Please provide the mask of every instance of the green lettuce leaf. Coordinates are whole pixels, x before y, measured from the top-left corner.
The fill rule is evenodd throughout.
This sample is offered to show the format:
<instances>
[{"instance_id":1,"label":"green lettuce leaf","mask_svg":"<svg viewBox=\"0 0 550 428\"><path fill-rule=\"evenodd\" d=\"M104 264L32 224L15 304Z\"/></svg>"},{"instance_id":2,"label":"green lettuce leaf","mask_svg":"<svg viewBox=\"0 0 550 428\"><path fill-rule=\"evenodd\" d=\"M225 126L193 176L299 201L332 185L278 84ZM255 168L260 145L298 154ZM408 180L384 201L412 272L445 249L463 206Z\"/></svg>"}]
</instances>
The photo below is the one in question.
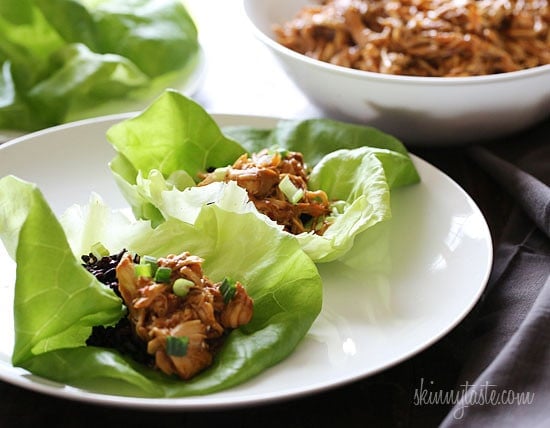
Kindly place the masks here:
<instances>
[{"instance_id":1,"label":"green lettuce leaf","mask_svg":"<svg viewBox=\"0 0 550 428\"><path fill-rule=\"evenodd\" d=\"M168 86L179 86L186 82L198 63L200 52L196 26L182 3L177 0L150 1L146 0L3 0L0 6L0 128L31 131L73 120L131 109L144 105Z\"/></svg>"},{"instance_id":2,"label":"green lettuce leaf","mask_svg":"<svg viewBox=\"0 0 550 428\"><path fill-rule=\"evenodd\" d=\"M17 261L14 310L15 334L15 345L12 358L14 364L19 365L36 355L62 348L80 346L90 334L94 325L113 325L126 312L120 300L112 291L101 284L82 267L78 259L74 257L62 228L38 189L32 185L9 176L0 180L0 235L9 254Z\"/></svg>"},{"instance_id":3,"label":"green lettuce leaf","mask_svg":"<svg viewBox=\"0 0 550 428\"><path fill-rule=\"evenodd\" d=\"M308 164L313 167L322 161L323 157L341 149L351 150L360 148L371 151L382 163L387 182L390 188L394 188L417 183L421 180L413 164L406 148L398 139L373 127L347 123L324 118L319 119L293 120L282 120L271 130L258 129L245 126L238 126L224 127L223 132L229 137L237 141L249 152L256 152L265 147L277 146L283 149L301 152Z\"/></svg>"},{"instance_id":4,"label":"green lettuce leaf","mask_svg":"<svg viewBox=\"0 0 550 428\"><path fill-rule=\"evenodd\" d=\"M352 247L356 236L373 225L391 217L390 200L391 189L419 182L419 175L405 147L396 139L376 129L327 119L314 119L298 121L281 121L272 129L259 129L243 126L219 128L211 116L198 104L176 91L167 90L141 114L112 126L107 133L107 138L118 153L109 165L118 185L137 218L150 219L156 226L170 216L191 222L198 203L219 203L220 198L211 189L198 191L191 194L185 191L194 185L208 168L222 167L231 164L242 154L274 146L303 153L306 163L311 167L310 188L324 190L330 199L345 202L343 210L335 213L335 220L322 237L308 232L296 236L308 255L316 262L332 261L345 255ZM235 198L232 209L249 211L249 207L241 202L242 194L232 191L222 199ZM200 192L211 192L207 195L200 196Z\"/></svg>"},{"instance_id":5,"label":"green lettuce leaf","mask_svg":"<svg viewBox=\"0 0 550 428\"><path fill-rule=\"evenodd\" d=\"M193 225L171 217L154 229L148 221L136 221L124 213L116 212L106 206L98 195L92 195L88 206L72 206L57 220L37 187L12 176L0 179L0 237L17 264L14 307L16 331L13 364L27 369L36 375L96 392L121 395L152 397L171 397L205 394L229 388L250 379L287 357L300 342L321 310L322 296L321 280L316 267L294 238L267 225L252 212L239 214L224 209L214 204L202 206ZM101 284L80 265L80 255L88 253L91 245L99 240L114 253L123 247L133 252L158 256L187 250L204 258L203 271L215 282L227 276L240 280L254 300L254 316L250 323L232 332L211 367L189 381L181 381L140 365L110 349L84 346L93 325L111 325L123 315L124 308L113 292Z\"/></svg>"}]
</instances>

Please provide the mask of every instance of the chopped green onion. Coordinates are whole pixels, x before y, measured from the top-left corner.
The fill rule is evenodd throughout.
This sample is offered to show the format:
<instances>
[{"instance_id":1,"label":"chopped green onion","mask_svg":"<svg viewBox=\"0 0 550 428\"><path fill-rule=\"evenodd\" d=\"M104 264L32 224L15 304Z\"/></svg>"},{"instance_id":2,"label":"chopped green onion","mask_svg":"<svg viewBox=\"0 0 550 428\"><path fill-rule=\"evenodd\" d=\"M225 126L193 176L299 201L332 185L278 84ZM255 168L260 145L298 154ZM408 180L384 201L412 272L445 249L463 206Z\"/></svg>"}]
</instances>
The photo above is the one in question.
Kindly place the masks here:
<instances>
[{"instance_id":1,"label":"chopped green onion","mask_svg":"<svg viewBox=\"0 0 550 428\"><path fill-rule=\"evenodd\" d=\"M297 189L299 190L295 193L294 194L290 201L292 204L296 204L301 200L304 195L304 193L303 189Z\"/></svg>"},{"instance_id":2,"label":"chopped green onion","mask_svg":"<svg viewBox=\"0 0 550 428\"><path fill-rule=\"evenodd\" d=\"M144 263L142 264L148 263L152 263L157 264L157 258L153 256L147 255L141 256L140 263Z\"/></svg>"},{"instance_id":3,"label":"chopped green onion","mask_svg":"<svg viewBox=\"0 0 550 428\"><path fill-rule=\"evenodd\" d=\"M171 268L162 266L158 267L154 276L154 280L159 283L164 282L169 282L172 271Z\"/></svg>"},{"instance_id":4,"label":"chopped green onion","mask_svg":"<svg viewBox=\"0 0 550 428\"><path fill-rule=\"evenodd\" d=\"M167 336L166 339L166 352L168 356L182 357L186 355L189 342L189 338L185 337Z\"/></svg>"},{"instance_id":5,"label":"chopped green onion","mask_svg":"<svg viewBox=\"0 0 550 428\"><path fill-rule=\"evenodd\" d=\"M212 173L212 176L215 181L224 181L226 175L228 170L229 170L229 167L218 167L220 168L216 168Z\"/></svg>"},{"instance_id":6,"label":"chopped green onion","mask_svg":"<svg viewBox=\"0 0 550 428\"><path fill-rule=\"evenodd\" d=\"M290 203L295 204L303 197L304 193L303 189L297 187L293 184L288 175L285 175L278 185L280 189Z\"/></svg>"},{"instance_id":7,"label":"chopped green onion","mask_svg":"<svg viewBox=\"0 0 550 428\"><path fill-rule=\"evenodd\" d=\"M135 276L138 277L152 277L152 272L151 265L147 264L136 264L134 267Z\"/></svg>"},{"instance_id":8,"label":"chopped green onion","mask_svg":"<svg viewBox=\"0 0 550 428\"><path fill-rule=\"evenodd\" d=\"M151 272L150 276L154 276L155 275L158 268L157 259L157 258L147 255L145 255L140 258L140 264L143 265L149 265L151 268Z\"/></svg>"},{"instance_id":9,"label":"chopped green onion","mask_svg":"<svg viewBox=\"0 0 550 428\"><path fill-rule=\"evenodd\" d=\"M191 287L195 286L194 285L193 281L183 278L177 278L173 285L173 293L178 296L181 297L185 297L189 291Z\"/></svg>"},{"instance_id":10,"label":"chopped green onion","mask_svg":"<svg viewBox=\"0 0 550 428\"><path fill-rule=\"evenodd\" d=\"M97 242L91 246L91 253L100 259L100 258L109 256L109 252L107 248L100 242Z\"/></svg>"},{"instance_id":11,"label":"chopped green onion","mask_svg":"<svg viewBox=\"0 0 550 428\"><path fill-rule=\"evenodd\" d=\"M268 154L272 155L279 154L281 158L285 158L289 153L290 152L286 149L281 148L277 146L273 146L267 149L268 153Z\"/></svg>"},{"instance_id":12,"label":"chopped green onion","mask_svg":"<svg viewBox=\"0 0 550 428\"><path fill-rule=\"evenodd\" d=\"M220 291L223 297L225 303L227 303L234 297L236 290L236 281L230 278L225 277L227 278L224 278L219 288Z\"/></svg>"}]
</instances>

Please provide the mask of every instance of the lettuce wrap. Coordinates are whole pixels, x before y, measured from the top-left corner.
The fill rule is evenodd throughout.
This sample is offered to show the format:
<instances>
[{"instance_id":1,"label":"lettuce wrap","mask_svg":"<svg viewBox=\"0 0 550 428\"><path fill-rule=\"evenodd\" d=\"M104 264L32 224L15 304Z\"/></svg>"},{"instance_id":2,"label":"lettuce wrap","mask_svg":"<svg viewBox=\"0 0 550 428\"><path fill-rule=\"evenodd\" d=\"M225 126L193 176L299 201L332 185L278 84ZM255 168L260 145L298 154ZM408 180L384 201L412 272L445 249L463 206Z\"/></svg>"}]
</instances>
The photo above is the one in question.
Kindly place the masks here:
<instances>
[{"instance_id":1,"label":"lettuce wrap","mask_svg":"<svg viewBox=\"0 0 550 428\"><path fill-rule=\"evenodd\" d=\"M182 87L197 67L200 51L196 26L180 0L3 0L0 4L0 128L31 131L73 120L121 111L135 110L148 103L166 87Z\"/></svg>"},{"instance_id":2,"label":"lettuce wrap","mask_svg":"<svg viewBox=\"0 0 550 428\"><path fill-rule=\"evenodd\" d=\"M404 145L395 138L376 129L327 119L291 120L280 121L273 129L259 129L245 126L219 127L213 118L198 104L175 90L167 90L139 115L114 125L107 131L107 138L117 152L110 164L111 170L122 193L131 206L136 217L149 220L156 226L172 216L193 223L195 214L202 203L223 203L235 210L254 211L246 201L246 197L236 189L225 186L207 186L194 189L201 173L213 168L224 167L233 163L241 154L258 152L263 148L277 147L282 150L301 152L311 171L309 178L309 190L324 190L330 200L339 201L332 224L322 236L311 232L295 235L301 246L315 262L327 262L340 258L352 248L355 237L368 228L391 217L390 190L399 187L416 183L421 179Z\"/></svg>"},{"instance_id":3,"label":"lettuce wrap","mask_svg":"<svg viewBox=\"0 0 550 428\"><path fill-rule=\"evenodd\" d=\"M16 262L16 276L14 306L15 343L12 358L13 365L24 368L39 376L99 393L147 397L175 397L205 394L229 388L249 379L288 356L303 338L320 311L322 299L321 280L315 265L302 250L295 239L268 225L254 214L228 211L215 204L202 206L193 225L171 217L154 229L148 221L130 219L124 212L111 210L98 195L92 194L88 205L70 207L58 220L37 186L13 176L0 178L0 234L8 253ZM141 365L111 349L84 345L95 325L113 326L125 313L125 307L112 290L100 282L82 266L81 255L88 254L92 245L99 241L114 253L124 248L132 252L161 256L186 250L205 259L203 266L206 275L216 282L227 276L241 281L254 301L254 315L250 323L231 332L211 367L188 381L182 381Z\"/></svg>"}]
</instances>

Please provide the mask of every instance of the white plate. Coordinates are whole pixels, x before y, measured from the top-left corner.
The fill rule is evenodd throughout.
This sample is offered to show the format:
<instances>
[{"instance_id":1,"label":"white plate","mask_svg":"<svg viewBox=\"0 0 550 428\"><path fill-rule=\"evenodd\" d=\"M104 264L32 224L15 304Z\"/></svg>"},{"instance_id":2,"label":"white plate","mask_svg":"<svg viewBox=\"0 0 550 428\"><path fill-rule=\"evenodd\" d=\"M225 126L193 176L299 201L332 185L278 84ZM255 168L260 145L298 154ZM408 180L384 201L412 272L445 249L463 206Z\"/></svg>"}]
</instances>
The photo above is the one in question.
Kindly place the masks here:
<instances>
[{"instance_id":1,"label":"white plate","mask_svg":"<svg viewBox=\"0 0 550 428\"><path fill-rule=\"evenodd\" d=\"M413 157L422 179L420 184L397 190L392 193L393 218L389 227L388 253L377 268L366 274L332 264L320 266L324 284L324 307L317 321L294 353L281 363L238 387L206 396L166 399L133 398L98 394L49 381L12 366L10 360L13 342L13 325L12 308L15 267L0 243L0 366L0 379L18 386L59 397L116 406L157 409L197 409L235 407L269 402L317 392L342 385L373 374L407 359L435 342L462 320L478 299L486 284L492 263L492 243L487 225L477 206L459 186L439 170L417 157ZM0 147L0 177L11 174L38 184L55 212L59 214L73 203L86 204L92 190L98 193L114 208L128 207L114 183L107 164L115 152L106 141L105 132L110 126L126 118L127 114L82 121L44 130L16 139ZM260 127L272 127L276 119L257 117L214 115L220 125L245 124Z\"/></svg>"}]
</instances>

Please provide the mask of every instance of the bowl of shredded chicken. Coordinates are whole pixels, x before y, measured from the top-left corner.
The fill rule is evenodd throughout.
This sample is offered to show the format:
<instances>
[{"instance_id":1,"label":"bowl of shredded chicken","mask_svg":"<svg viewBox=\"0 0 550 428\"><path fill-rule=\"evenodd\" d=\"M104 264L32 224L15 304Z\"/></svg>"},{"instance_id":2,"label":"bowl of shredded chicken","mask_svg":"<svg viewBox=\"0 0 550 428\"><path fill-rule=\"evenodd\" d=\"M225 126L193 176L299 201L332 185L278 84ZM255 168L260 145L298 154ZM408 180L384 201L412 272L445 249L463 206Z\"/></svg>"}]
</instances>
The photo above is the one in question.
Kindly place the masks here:
<instances>
[{"instance_id":1,"label":"bowl of shredded chicken","mask_svg":"<svg viewBox=\"0 0 550 428\"><path fill-rule=\"evenodd\" d=\"M526 128L550 116L550 6L548 0L390 0L302 0L296 1L244 0L244 8L255 34L274 54L288 75L311 101L331 117L375 126L396 136L406 143L417 145L453 145L498 138Z\"/></svg>"}]
</instances>

